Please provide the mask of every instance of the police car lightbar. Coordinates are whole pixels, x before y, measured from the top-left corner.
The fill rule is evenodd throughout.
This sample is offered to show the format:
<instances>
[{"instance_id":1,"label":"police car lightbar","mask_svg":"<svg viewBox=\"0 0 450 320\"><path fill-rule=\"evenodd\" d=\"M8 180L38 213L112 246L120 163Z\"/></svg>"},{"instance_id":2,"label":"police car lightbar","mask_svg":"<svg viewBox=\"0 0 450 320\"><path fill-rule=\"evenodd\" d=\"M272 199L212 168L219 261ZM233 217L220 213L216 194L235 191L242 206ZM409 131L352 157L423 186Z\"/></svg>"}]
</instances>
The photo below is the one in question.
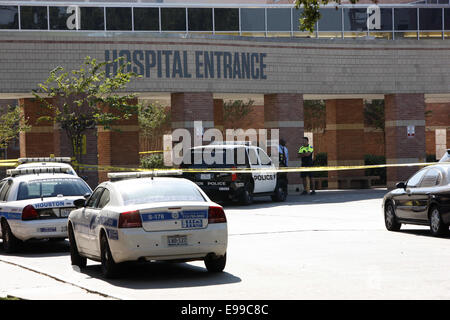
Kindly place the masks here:
<instances>
[{"instance_id":1,"label":"police car lightbar","mask_svg":"<svg viewBox=\"0 0 450 320\"><path fill-rule=\"evenodd\" d=\"M209 145L242 145L251 146L252 144L252 142L250 141L214 141Z\"/></svg>"},{"instance_id":2,"label":"police car lightbar","mask_svg":"<svg viewBox=\"0 0 450 320\"><path fill-rule=\"evenodd\" d=\"M7 175L12 176L24 175L29 174L51 173L68 173L70 172L70 168L55 167L40 167L36 168L31 168L13 169L9 169L6 171Z\"/></svg>"},{"instance_id":3,"label":"police car lightbar","mask_svg":"<svg viewBox=\"0 0 450 320\"><path fill-rule=\"evenodd\" d=\"M58 162L69 163L71 162L71 158L69 157L31 157L29 158L19 158L18 161L19 164L29 163L36 162Z\"/></svg>"},{"instance_id":4,"label":"police car lightbar","mask_svg":"<svg viewBox=\"0 0 450 320\"><path fill-rule=\"evenodd\" d=\"M128 179L142 178L149 177L173 176L182 175L182 170L157 170L153 171L133 172L108 173L107 175L110 180L113 181Z\"/></svg>"}]
</instances>

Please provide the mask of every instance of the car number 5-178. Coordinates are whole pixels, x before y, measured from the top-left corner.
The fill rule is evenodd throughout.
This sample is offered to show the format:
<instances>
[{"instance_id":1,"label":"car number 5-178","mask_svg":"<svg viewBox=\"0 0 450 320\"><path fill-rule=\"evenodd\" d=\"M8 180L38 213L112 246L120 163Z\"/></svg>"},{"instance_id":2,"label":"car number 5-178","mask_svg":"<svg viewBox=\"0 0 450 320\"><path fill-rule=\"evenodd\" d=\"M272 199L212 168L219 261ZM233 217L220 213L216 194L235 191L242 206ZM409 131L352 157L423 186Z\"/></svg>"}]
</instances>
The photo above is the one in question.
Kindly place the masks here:
<instances>
[{"instance_id":1,"label":"car number 5-178","mask_svg":"<svg viewBox=\"0 0 450 320\"><path fill-rule=\"evenodd\" d=\"M177 235L173 236L168 236L168 245L171 246L180 246L187 245L187 236L185 235Z\"/></svg>"}]
</instances>

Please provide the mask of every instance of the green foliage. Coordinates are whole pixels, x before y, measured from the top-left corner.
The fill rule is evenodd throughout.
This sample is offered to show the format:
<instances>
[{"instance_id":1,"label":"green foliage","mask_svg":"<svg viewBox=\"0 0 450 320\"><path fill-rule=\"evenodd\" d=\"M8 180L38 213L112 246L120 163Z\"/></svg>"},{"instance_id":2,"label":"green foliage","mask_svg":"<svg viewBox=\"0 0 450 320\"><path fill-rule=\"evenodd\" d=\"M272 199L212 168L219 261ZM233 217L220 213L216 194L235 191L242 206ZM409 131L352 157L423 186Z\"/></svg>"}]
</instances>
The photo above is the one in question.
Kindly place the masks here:
<instances>
[{"instance_id":1,"label":"green foliage","mask_svg":"<svg viewBox=\"0 0 450 320\"><path fill-rule=\"evenodd\" d=\"M321 130L325 129L326 125L326 108L324 100L304 100L304 127L305 131L310 131L312 132L316 130Z\"/></svg>"},{"instance_id":2,"label":"green foliage","mask_svg":"<svg viewBox=\"0 0 450 320\"><path fill-rule=\"evenodd\" d=\"M385 125L385 117L384 104L384 100L373 100L370 102L366 101L364 108L364 113L365 121L368 125L384 131Z\"/></svg>"},{"instance_id":3,"label":"green foliage","mask_svg":"<svg viewBox=\"0 0 450 320\"><path fill-rule=\"evenodd\" d=\"M145 106L139 106L139 114L138 112L139 124L143 134L148 137L154 135L161 133L164 128L170 121L170 113L162 106L153 103Z\"/></svg>"},{"instance_id":4,"label":"green foliage","mask_svg":"<svg viewBox=\"0 0 450 320\"><path fill-rule=\"evenodd\" d=\"M1 114L0 119L0 148L7 148L10 141L18 137L20 132L29 130L31 126L27 125L27 121L22 114L18 106L7 106L5 111Z\"/></svg>"},{"instance_id":5,"label":"green foliage","mask_svg":"<svg viewBox=\"0 0 450 320\"><path fill-rule=\"evenodd\" d=\"M152 154L148 156L141 157L140 164L141 167L146 169L165 168L164 163L163 154L157 153L159 154Z\"/></svg>"},{"instance_id":6,"label":"green foliage","mask_svg":"<svg viewBox=\"0 0 450 320\"><path fill-rule=\"evenodd\" d=\"M60 66L50 71L50 75L44 83L38 84L39 89L32 93L41 103L43 107L51 111L52 116L41 116L39 120L50 120L60 125L72 142L72 151L79 161L81 156L82 137L86 130L101 126L109 130L114 122L121 119L127 119L137 112L138 106L131 102L137 97L133 94L124 94L120 93L132 79L141 77L131 72L123 72L129 64L123 63L121 57L113 61L99 62L95 59L88 56L78 70L66 71ZM119 64L118 72L110 77L106 75L105 67L111 64ZM104 106L109 107L109 111L105 111Z\"/></svg>"},{"instance_id":7,"label":"green foliage","mask_svg":"<svg viewBox=\"0 0 450 320\"><path fill-rule=\"evenodd\" d=\"M386 167L382 167L384 168L377 168L365 169L365 175L368 176L380 176L380 180L376 181L375 183L383 185L387 184L386 183ZM384 156L372 155L369 154L364 156L364 164L367 165L373 165L386 164L386 157Z\"/></svg>"},{"instance_id":8,"label":"green foliage","mask_svg":"<svg viewBox=\"0 0 450 320\"><path fill-rule=\"evenodd\" d=\"M295 0L294 4L296 9L302 7L303 11L301 14L299 21L300 21L300 27L299 25L300 30L305 31L313 32L315 29L315 25L317 21L322 17L319 11L320 7L326 5L331 1L327 0ZM341 0L333 1L336 5L341 4ZM351 3L354 4L358 2L358 0L350 0ZM377 0L371 0L376 4Z\"/></svg>"},{"instance_id":9,"label":"green foliage","mask_svg":"<svg viewBox=\"0 0 450 320\"><path fill-rule=\"evenodd\" d=\"M233 125L238 121L249 114L253 109L254 100L249 99L246 103L242 100L237 100L224 102L223 106L224 108L224 120L226 121L230 121Z\"/></svg>"}]
</instances>

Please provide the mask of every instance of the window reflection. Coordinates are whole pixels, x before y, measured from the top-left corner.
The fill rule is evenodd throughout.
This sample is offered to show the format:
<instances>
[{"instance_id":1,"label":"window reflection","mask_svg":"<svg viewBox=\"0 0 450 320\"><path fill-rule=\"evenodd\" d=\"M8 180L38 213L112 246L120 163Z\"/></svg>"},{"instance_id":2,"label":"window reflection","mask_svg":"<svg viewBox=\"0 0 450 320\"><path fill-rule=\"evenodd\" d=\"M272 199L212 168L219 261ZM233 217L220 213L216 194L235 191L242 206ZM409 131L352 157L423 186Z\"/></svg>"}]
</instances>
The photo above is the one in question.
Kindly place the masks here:
<instances>
[{"instance_id":1,"label":"window reflection","mask_svg":"<svg viewBox=\"0 0 450 320\"><path fill-rule=\"evenodd\" d=\"M210 8L189 8L188 11L189 31L211 31L213 30L212 23L212 9Z\"/></svg>"},{"instance_id":2,"label":"window reflection","mask_svg":"<svg viewBox=\"0 0 450 320\"><path fill-rule=\"evenodd\" d=\"M134 8L134 30L141 31L159 31L159 8Z\"/></svg>"},{"instance_id":3,"label":"window reflection","mask_svg":"<svg viewBox=\"0 0 450 320\"><path fill-rule=\"evenodd\" d=\"M215 31L239 31L239 9L233 9L215 8L214 13Z\"/></svg>"},{"instance_id":4,"label":"window reflection","mask_svg":"<svg viewBox=\"0 0 450 320\"><path fill-rule=\"evenodd\" d=\"M274 9L271 8L267 9L267 27L268 31L290 31L291 29L291 9Z\"/></svg>"},{"instance_id":5,"label":"window reflection","mask_svg":"<svg viewBox=\"0 0 450 320\"><path fill-rule=\"evenodd\" d=\"M21 20L21 28L23 29L40 30L44 30L48 29L47 12L47 7L29 6L23 6L20 8Z\"/></svg>"},{"instance_id":6,"label":"window reflection","mask_svg":"<svg viewBox=\"0 0 450 320\"><path fill-rule=\"evenodd\" d=\"M252 9L242 8L241 11L241 30L244 31L265 31L265 9Z\"/></svg>"},{"instance_id":7,"label":"window reflection","mask_svg":"<svg viewBox=\"0 0 450 320\"><path fill-rule=\"evenodd\" d=\"M0 6L0 29L18 29L18 7L16 6Z\"/></svg>"},{"instance_id":8,"label":"window reflection","mask_svg":"<svg viewBox=\"0 0 450 320\"><path fill-rule=\"evenodd\" d=\"M161 8L161 22L163 31L186 31L186 8Z\"/></svg>"},{"instance_id":9,"label":"window reflection","mask_svg":"<svg viewBox=\"0 0 450 320\"><path fill-rule=\"evenodd\" d=\"M80 17L81 24L81 29L84 30L104 30L104 8L102 7L81 7L80 10L81 19Z\"/></svg>"},{"instance_id":10,"label":"window reflection","mask_svg":"<svg viewBox=\"0 0 450 320\"><path fill-rule=\"evenodd\" d=\"M122 30L126 31L128 30L132 30L132 21L131 8L122 8L106 7L106 22L107 30Z\"/></svg>"}]
</instances>

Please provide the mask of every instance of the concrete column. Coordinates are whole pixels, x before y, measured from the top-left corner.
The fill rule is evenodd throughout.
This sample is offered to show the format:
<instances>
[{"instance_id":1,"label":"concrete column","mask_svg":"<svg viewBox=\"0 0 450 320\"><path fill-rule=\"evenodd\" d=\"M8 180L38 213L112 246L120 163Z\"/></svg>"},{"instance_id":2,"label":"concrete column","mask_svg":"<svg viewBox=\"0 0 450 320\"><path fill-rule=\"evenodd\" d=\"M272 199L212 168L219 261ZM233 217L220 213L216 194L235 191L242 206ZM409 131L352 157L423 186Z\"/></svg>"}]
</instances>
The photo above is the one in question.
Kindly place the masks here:
<instances>
[{"instance_id":1,"label":"concrete column","mask_svg":"<svg viewBox=\"0 0 450 320\"><path fill-rule=\"evenodd\" d=\"M97 127L98 160L98 164L102 166L128 167L133 168L139 167L140 160L139 157L139 126L137 114L129 118L120 120L113 124L112 129L106 129L102 126ZM107 180L107 171L99 171L98 175L99 183ZM110 108L106 107L104 108L107 110Z\"/></svg>"},{"instance_id":2,"label":"concrete column","mask_svg":"<svg viewBox=\"0 0 450 320\"><path fill-rule=\"evenodd\" d=\"M334 99L332 100L326 100L326 139L328 163L329 166L351 166L364 164L364 103L363 99ZM343 181L338 181L341 177L364 176L364 170L344 170L342 171L328 171L328 188L332 189L349 187L362 187L358 185L348 185Z\"/></svg>"},{"instance_id":3,"label":"concrete column","mask_svg":"<svg viewBox=\"0 0 450 320\"><path fill-rule=\"evenodd\" d=\"M43 106L42 107L40 102L32 98L19 99L19 104L24 116L28 120L28 124L32 127L29 131L20 133L19 137L20 143L20 157L47 157L54 153L54 139L53 132L54 130L52 121L38 121L39 117L44 116L52 116L51 111Z\"/></svg>"},{"instance_id":4,"label":"concrete column","mask_svg":"<svg viewBox=\"0 0 450 320\"><path fill-rule=\"evenodd\" d=\"M303 94L266 94L264 97L264 122L265 128L269 131L272 129L279 129L279 138L285 140L289 153L289 167L296 167L300 165L300 161L297 157L298 150L302 141L304 130L303 99ZM299 173L288 174L289 186L289 192L294 193L303 190Z\"/></svg>"},{"instance_id":5,"label":"concrete column","mask_svg":"<svg viewBox=\"0 0 450 320\"><path fill-rule=\"evenodd\" d=\"M389 94L385 96L385 123L386 145L386 160L387 164L425 162L425 103L423 94ZM387 187L390 189L394 188L396 183L400 181L405 181L421 167L391 167L387 169ZM410 127L410 134L413 129L415 134L408 136L408 127Z\"/></svg>"}]
</instances>

